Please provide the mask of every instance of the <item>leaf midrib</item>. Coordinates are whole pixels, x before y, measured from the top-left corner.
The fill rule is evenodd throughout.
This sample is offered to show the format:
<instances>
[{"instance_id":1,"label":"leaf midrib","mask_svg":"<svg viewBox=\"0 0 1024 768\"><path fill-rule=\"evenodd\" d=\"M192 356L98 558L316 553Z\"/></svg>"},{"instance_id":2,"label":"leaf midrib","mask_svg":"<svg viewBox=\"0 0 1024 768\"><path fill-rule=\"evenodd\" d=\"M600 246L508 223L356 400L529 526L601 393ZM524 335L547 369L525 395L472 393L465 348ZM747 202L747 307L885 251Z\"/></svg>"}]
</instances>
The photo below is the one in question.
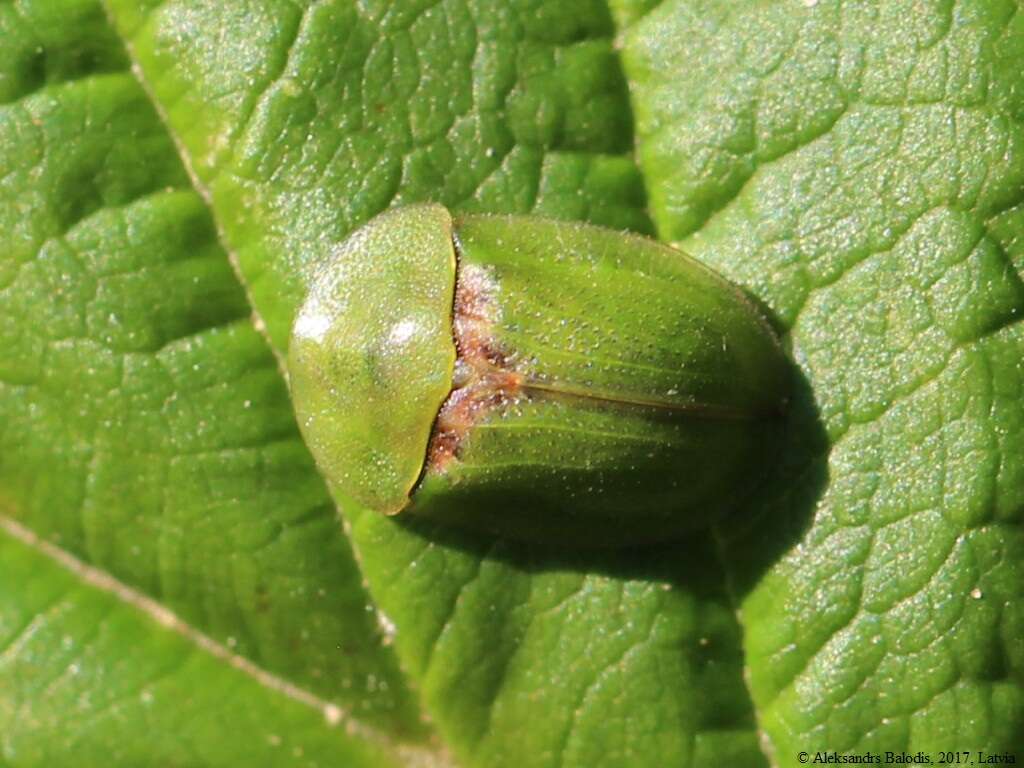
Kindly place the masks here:
<instances>
[{"instance_id":1,"label":"leaf midrib","mask_svg":"<svg viewBox=\"0 0 1024 768\"><path fill-rule=\"evenodd\" d=\"M236 653L185 621L166 606L119 580L106 571L86 563L66 550L43 538L19 522L6 505L0 505L0 532L28 547L72 575L82 585L112 596L121 604L143 614L161 628L174 632L189 642L194 648L252 679L261 687L321 713L328 728L344 728L347 734L388 750L404 765L443 768L451 763L442 751L396 742L392 737L376 728L360 721L338 704L323 698L265 669L247 658Z\"/></svg>"}]
</instances>

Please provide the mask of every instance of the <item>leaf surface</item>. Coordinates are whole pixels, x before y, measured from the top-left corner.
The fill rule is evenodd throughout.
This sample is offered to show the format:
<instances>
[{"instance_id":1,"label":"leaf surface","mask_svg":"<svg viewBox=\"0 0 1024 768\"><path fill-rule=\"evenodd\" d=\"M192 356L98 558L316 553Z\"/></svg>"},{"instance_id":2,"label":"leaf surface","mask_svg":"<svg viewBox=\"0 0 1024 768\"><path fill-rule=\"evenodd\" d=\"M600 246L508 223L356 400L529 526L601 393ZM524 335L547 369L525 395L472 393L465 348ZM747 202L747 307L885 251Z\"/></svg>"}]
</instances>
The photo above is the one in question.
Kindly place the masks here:
<instances>
[{"instance_id":1,"label":"leaf surface","mask_svg":"<svg viewBox=\"0 0 1024 768\"><path fill-rule=\"evenodd\" d=\"M6 765L140 766L145 765L261 765L290 766L335 765L381 768L434 764L432 754L414 749L397 750L379 732L348 722L339 708L263 671L184 623L164 607L41 540L25 528L8 520L0 524L0 576L5 584L18 584L18 590L0 590L0 720L4 725L0 756Z\"/></svg>"},{"instance_id":2,"label":"leaf surface","mask_svg":"<svg viewBox=\"0 0 1024 768\"><path fill-rule=\"evenodd\" d=\"M203 189L274 346L281 353L309 270L355 226L389 205L432 198L460 210L520 211L573 218L647 231L641 178L632 162L632 120L608 10L598 2L575 7L555 2L391 3L166 3L141 12L133 2L108 4L153 97ZM664 761L696 765L716 758L761 766L750 705L741 679L737 629L709 541L700 538L689 548L568 561L561 553L409 526L345 507L371 593L394 631L395 647L440 733L463 762L484 765L626 765ZM714 681L714 706L705 707L710 681Z\"/></svg>"},{"instance_id":3,"label":"leaf surface","mask_svg":"<svg viewBox=\"0 0 1024 768\"><path fill-rule=\"evenodd\" d=\"M223 748L242 749L248 764L321 764L448 762L479 766L795 765L803 752L1024 748L1023 369L1024 161L1024 26L1017 2L805 2L474 0L236 0L105 0L110 22L92 0L0 4L0 342L8 352L0 362L0 580L31 588L0 593L0 751L10 765L57 763L74 748L104 764L234 764ZM344 506L348 538L296 429L278 364L310 271L356 226L387 207L429 198L459 210L530 212L658 233L745 286L772 314L796 361L787 447L770 482L731 524L685 543L630 553L574 554L396 521ZM104 744L178 728L181 738L148 751L140 738L101 758ZM217 715L241 700L247 717L223 746ZM139 637L123 660L115 637ZM60 706L44 709L46 678ZM183 630L159 622L170 609Z\"/></svg>"},{"instance_id":4,"label":"leaf surface","mask_svg":"<svg viewBox=\"0 0 1024 768\"><path fill-rule=\"evenodd\" d=\"M217 238L209 211L190 185L169 136L129 70L124 51L97 3L67 2L0 6L0 44L6 101L0 108L0 224L4 245L0 271L0 472L0 515L174 611L185 622L270 673L401 740L421 740L427 733L391 648L387 647L332 503L298 433L274 356L250 322L250 308ZM15 709L5 708L0 744L17 735ZM13 587L11 610L27 611Z\"/></svg>"},{"instance_id":5,"label":"leaf surface","mask_svg":"<svg viewBox=\"0 0 1024 768\"><path fill-rule=\"evenodd\" d=\"M873 753L951 750L1018 751L1024 744L1024 408L1024 350L1021 230L1024 195L1024 20L1016 2L863 4L854 2L739 4L676 1L660 3L624 33L624 63L634 91L639 151L659 232L751 289L776 313L811 395L796 408L820 420L828 441L785 469L751 511L755 524L722 534L741 614L750 688L769 750L778 765L794 764L798 750Z\"/></svg>"}]
</instances>

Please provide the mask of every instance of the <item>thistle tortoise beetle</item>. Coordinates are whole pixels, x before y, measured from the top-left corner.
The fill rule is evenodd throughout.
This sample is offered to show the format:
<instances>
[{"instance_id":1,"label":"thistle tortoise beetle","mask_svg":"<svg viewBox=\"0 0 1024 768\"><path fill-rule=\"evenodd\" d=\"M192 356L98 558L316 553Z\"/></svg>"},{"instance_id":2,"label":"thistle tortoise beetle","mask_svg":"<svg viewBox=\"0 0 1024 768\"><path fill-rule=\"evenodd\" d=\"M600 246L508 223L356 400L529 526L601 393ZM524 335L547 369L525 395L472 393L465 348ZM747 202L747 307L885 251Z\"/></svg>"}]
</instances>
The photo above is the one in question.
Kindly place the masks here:
<instances>
[{"instance_id":1,"label":"thistle tortoise beetle","mask_svg":"<svg viewBox=\"0 0 1024 768\"><path fill-rule=\"evenodd\" d=\"M386 211L352 234L313 275L307 297L294 322L287 365L300 428L319 466L339 496L381 513L424 516L513 538L590 547L617 547L664 541L708 525L737 504L763 472L777 436L789 386L788 368L778 340L765 319L737 287L679 251L649 239L589 225L521 216L453 215L441 205L425 204Z\"/></svg>"}]
</instances>

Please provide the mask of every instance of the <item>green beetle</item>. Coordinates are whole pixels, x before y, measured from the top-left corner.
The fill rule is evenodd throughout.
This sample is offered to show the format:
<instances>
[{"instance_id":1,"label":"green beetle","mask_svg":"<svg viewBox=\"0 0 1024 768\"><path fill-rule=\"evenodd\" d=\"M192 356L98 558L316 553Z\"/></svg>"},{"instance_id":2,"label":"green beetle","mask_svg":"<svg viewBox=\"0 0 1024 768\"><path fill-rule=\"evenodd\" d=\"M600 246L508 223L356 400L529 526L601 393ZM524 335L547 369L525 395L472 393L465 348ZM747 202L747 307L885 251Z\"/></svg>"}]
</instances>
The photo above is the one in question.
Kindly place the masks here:
<instances>
[{"instance_id":1,"label":"green beetle","mask_svg":"<svg viewBox=\"0 0 1024 768\"><path fill-rule=\"evenodd\" d=\"M380 215L350 236L312 276L307 297L296 317L287 361L300 430L339 498L382 513L424 516L513 538L589 547L634 545L669 540L710 523L737 504L763 472L777 437L789 386L789 370L777 339L763 316L738 288L683 253L649 239L592 226L522 216L452 215L443 206L427 204L398 208Z\"/></svg>"}]
</instances>

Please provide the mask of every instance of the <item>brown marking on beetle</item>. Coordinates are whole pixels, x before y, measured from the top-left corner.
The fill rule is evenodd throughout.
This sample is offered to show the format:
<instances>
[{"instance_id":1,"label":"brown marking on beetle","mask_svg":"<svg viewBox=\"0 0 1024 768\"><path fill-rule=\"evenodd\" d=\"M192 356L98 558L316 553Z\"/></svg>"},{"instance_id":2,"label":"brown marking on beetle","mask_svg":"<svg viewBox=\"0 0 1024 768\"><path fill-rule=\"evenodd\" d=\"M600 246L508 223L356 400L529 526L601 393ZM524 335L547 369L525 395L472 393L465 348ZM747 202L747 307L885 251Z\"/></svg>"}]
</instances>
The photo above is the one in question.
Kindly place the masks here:
<instances>
[{"instance_id":1,"label":"brown marking on beetle","mask_svg":"<svg viewBox=\"0 0 1024 768\"><path fill-rule=\"evenodd\" d=\"M511 357L496 344L491 331L499 313L495 300L496 284L483 268L470 265L459 267L453 307L453 332L457 353L457 383L438 413L428 447L426 471L443 471L449 462L457 458L461 446L472 427L488 412L516 400L522 390L523 376L512 369Z\"/></svg>"}]
</instances>

